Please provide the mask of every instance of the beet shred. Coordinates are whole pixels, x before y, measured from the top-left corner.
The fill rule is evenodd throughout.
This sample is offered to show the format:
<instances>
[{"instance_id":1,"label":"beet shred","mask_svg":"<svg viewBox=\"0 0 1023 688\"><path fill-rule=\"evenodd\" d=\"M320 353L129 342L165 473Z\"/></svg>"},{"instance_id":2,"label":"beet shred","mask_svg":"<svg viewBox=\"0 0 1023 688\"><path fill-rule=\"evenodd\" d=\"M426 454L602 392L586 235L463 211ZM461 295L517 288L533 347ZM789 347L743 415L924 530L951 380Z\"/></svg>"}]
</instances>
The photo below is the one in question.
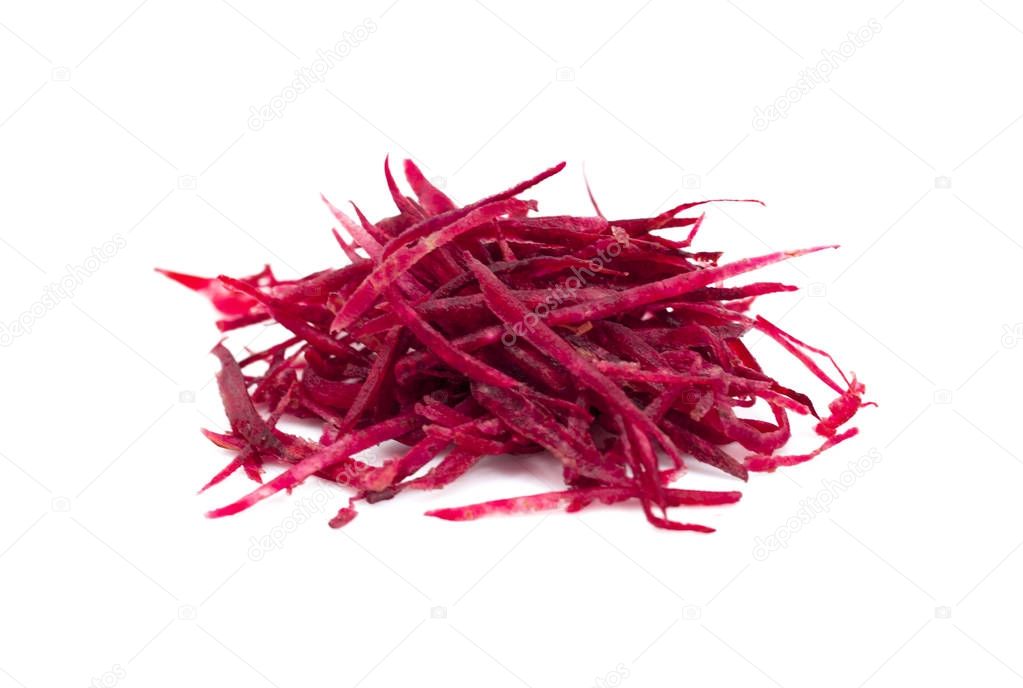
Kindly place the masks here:
<instances>
[{"instance_id":1,"label":"beet shred","mask_svg":"<svg viewBox=\"0 0 1023 688\"><path fill-rule=\"evenodd\" d=\"M649 522L660 528L709 532L714 529L671 519L668 508L735 503L742 493L671 488L692 459L745 481L749 473L802 463L856 434L854 426L842 429L865 404L863 383L843 372L828 354L803 342L749 310L756 298L797 288L771 281L724 287L724 281L767 266L834 246L785 251L719 264L722 253L690 250L705 215L684 215L706 201L682 204L651 218L607 220L591 196L595 217L538 216L536 203L518 196L563 169L564 162L500 193L460 207L406 160L403 169L414 196L404 196L385 161L385 178L398 213L373 223L353 204L356 220L323 198L340 227L333 232L347 264L291 280L279 280L269 267L252 276L205 278L160 269L161 273L210 299L222 317L216 325L223 333L258 324L276 324L289 334L284 341L238 360L220 343L213 350L222 367L216 377L231 432L202 431L213 443L234 452L234 458L205 485L204 491L240 469L260 486L239 500L207 513L211 517L231 515L313 476L351 488L353 494L329 524L340 528L356 516L355 505L391 499L405 490L438 489L463 476L486 455L514 462L515 456L545 451L561 463L566 489L426 512L442 520L463 521L491 515L563 508L571 513L592 505L638 500ZM752 329L775 341L838 395L821 418L809 398L767 375L741 339ZM815 417L820 446L802 454L780 454L791 435L789 415ZM376 466L354 458L357 453L393 439L406 449ZM279 429L281 418L310 420L323 430L315 441ZM286 469L264 483L265 464L283 465ZM684 230L685 238L670 238L662 230Z\"/></svg>"}]
</instances>

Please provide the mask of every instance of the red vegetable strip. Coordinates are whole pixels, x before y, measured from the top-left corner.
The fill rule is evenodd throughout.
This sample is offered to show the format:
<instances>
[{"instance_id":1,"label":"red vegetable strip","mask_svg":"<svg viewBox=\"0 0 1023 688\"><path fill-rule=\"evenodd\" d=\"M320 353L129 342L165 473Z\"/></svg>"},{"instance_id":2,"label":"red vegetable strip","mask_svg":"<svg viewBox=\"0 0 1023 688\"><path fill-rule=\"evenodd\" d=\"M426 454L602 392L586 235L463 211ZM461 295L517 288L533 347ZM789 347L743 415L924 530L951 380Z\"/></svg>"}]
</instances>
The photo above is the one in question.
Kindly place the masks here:
<instances>
[{"instance_id":1,"label":"red vegetable strip","mask_svg":"<svg viewBox=\"0 0 1023 688\"><path fill-rule=\"evenodd\" d=\"M250 450L246 449L241 449L239 454L232 459L224 468L210 479L198 492L200 494L204 492L208 489L218 484L231 475L239 468L243 465L245 459L247 454Z\"/></svg>"},{"instance_id":2,"label":"red vegetable strip","mask_svg":"<svg viewBox=\"0 0 1023 688\"><path fill-rule=\"evenodd\" d=\"M755 322L755 327L769 336L797 358L819 379L840 394L846 393L841 386L823 371L808 355L798 348L784 332L759 315Z\"/></svg>"},{"instance_id":3,"label":"red vegetable strip","mask_svg":"<svg viewBox=\"0 0 1023 688\"><path fill-rule=\"evenodd\" d=\"M588 320L597 320L656 301L679 296L689 291L739 274L794 257L833 247L824 246L807 249L781 252L744 260L715 268L710 268L623 291L611 297L556 310L546 319L550 325L568 325L579 324ZM470 351L498 340L503 331L497 326L483 329L454 341L453 344L464 351ZM429 354L423 354L420 358L426 358Z\"/></svg>"},{"instance_id":4,"label":"red vegetable strip","mask_svg":"<svg viewBox=\"0 0 1023 688\"><path fill-rule=\"evenodd\" d=\"M403 488L420 489L438 489L447 485L463 475L482 458L482 454L456 449L450 453L435 467L425 475L402 484Z\"/></svg>"},{"instance_id":5,"label":"red vegetable strip","mask_svg":"<svg viewBox=\"0 0 1023 688\"><path fill-rule=\"evenodd\" d=\"M428 300L416 306L416 310L425 317L438 317L445 314L449 314L453 311L475 314L485 312L485 303L481 293L463 296L459 296ZM531 308L547 302L548 298L565 301L591 300L606 297L614 293L611 289L591 287L578 289L570 292L566 291L562 294L557 293L550 289L513 290L513 294L526 305ZM565 299L559 299L563 294Z\"/></svg>"},{"instance_id":6,"label":"red vegetable strip","mask_svg":"<svg viewBox=\"0 0 1023 688\"><path fill-rule=\"evenodd\" d=\"M232 433L219 433L208 429L202 428L201 433L214 444L219 447L236 451L244 449L245 445L244 441Z\"/></svg>"},{"instance_id":7,"label":"red vegetable strip","mask_svg":"<svg viewBox=\"0 0 1023 688\"><path fill-rule=\"evenodd\" d=\"M260 360L264 360L273 356L279 353L284 352L289 348L299 343L301 339L297 337L292 337L261 352L249 356L239 362L239 366L243 369L254 362Z\"/></svg>"},{"instance_id":8,"label":"red vegetable strip","mask_svg":"<svg viewBox=\"0 0 1023 688\"><path fill-rule=\"evenodd\" d=\"M352 294L335 316L330 329L334 333L341 331L352 324L354 320L368 310L384 288L405 273L420 260L437 248L493 219L505 214L523 202L512 199L483 206L433 234L423 237L416 245L398 250L383 260Z\"/></svg>"},{"instance_id":9,"label":"red vegetable strip","mask_svg":"<svg viewBox=\"0 0 1023 688\"><path fill-rule=\"evenodd\" d=\"M446 441L431 437L426 437L415 445L399 459L395 463L394 479L390 486L380 486L380 490L396 487L402 480L418 471L436 456L447 445Z\"/></svg>"},{"instance_id":10,"label":"red vegetable strip","mask_svg":"<svg viewBox=\"0 0 1023 688\"><path fill-rule=\"evenodd\" d=\"M600 502L608 505L640 497L634 488L608 487L598 487L549 492L514 498L493 500L464 506L438 509L427 511L426 515L450 521L467 521L490 515L524 513L556 509L567 505L568 511L576 511L595 502ZM735 503L742 497L740 492L715 492L669 489L665 493L669 506L709 506ZM702 526L693 526L689 529L711 531Z\"/></svg>"},{"instance_id":11,"label":"red vegetable strip","mask_svg":"<svg viewBox=\"0 0 1023 688\"><path fill-rule=\"evenodd\" d=\"M502 347L499 353L504 356L511 362L517 365L527 379L537 382L546 389L558 392L566 390L569 384L569 380L565 372L546 358L526 347L516 343L515 345Z\"/></svg>"},{"instance_id":12,"label":"red vegetable strip","mask_svg":"<svg viewBox=\"0 0 1023 688\"><path fill-rule=\"evenodd\" d=\"M818 434L827 437L833 436L839 427L852 418L856 411L863 406L862 395L865 390L864 386L856 380L854 374L847 390L829 404L830 415L820 421L815 429Z\"/></svg>"},{"instance_id":13,"label":"red vegetable strip","mask_svg":"<svg viewBox=\"0 0 1023 688\"><path fill-rule=\"evenodd\" d=\"M422 219L424 215L420 208L401 193L390 169L389 161L389 157L385 157L384 166L385 179L393 201L401 213L417 219Z\"/></svg>"},{"instance_id":14,"label":"red vegetable strip","mask_svg":"<svg viewBox=\"0 0 1023 688\"><path fill-rule=\"evenodd\" d=\"M318 348L334 355L343 356L350 356L351 352L336 339L318 330L302 320L280 310L277 306L275 301L250 285L226 276L221 276L220 280L226 285L260 299L264 302L275 319L294 334Z\"/></svg>"},{"instance_id":15,"label":"red vegetable strip","mask_svg":"<svg viewBox=\"0 0 1023 688\"><path fill-rule=\"evenodd\" d=\"M406 178L423 207L431 214L435 215L453 210L457 207L446 195L425 178L421 171L412 160L404 160L404 171Z\"/></svg>"},{"instance_id":16,"label":"red vegetable strip","mask_svg":"<svg viewBox=\"0 0 1023 688\"><path fill-rule=\"evenodd\" d=\"M393 371L393 364L399 352L398 348L402 338L402 332L396 328L387 334L382 350L378 352L374 363L337 430L338 434L342 435L354 428L358 424L369 407L374 404L384 384Z\"/></svg>"},{"instance_id":17,"label":"red vegetable strip","mask_svg":"<svg viewBox=\"0 0 1023 688\"><path fill-rule=\"evenodd\" d=\"M218 311L226 315L246 317L252 316L252 310L258 306L257 302L245 295L224 286L218 278L207 278L156 268L157 272L207 297Z\"/></svg>"},{"instance_id":18,"label":"red vegetable strip","mask_svg":"<svg viewBox=\"0 0 1023 688\"><path fill-rule=\"evenodd\" d=\"M695 289L778 262L830 248L835 246L822 246L805 249L784 251L741 260L722 266L695 271L629 289L596 302L582 304L557 311L549 318L553 324L573 324L590 320L602 319L659 301L675 298Z\"/></svg>"},{"instance_id":19,"label":"red vegetable strip","mask_svg":"<svg viewBox=\"0 0 1023 688\"><path fill-rule=\"evenodd\" d=\"M595 361L594 365L597 370L611 378L626 381L640 381L659 384L714 386L721 382L721 378L715 378L704 375L683 374L668 370L644 370L633 364L602 361ZM757 389L757 384L753 382L739 382L736 378L738 386L744 390ZM788 401L794 406L799 406L794 402ZM765 388L769 383L762 383ZM766 388L765 393L770 392Z\"/></svg>"},{"instance_id":20,"label":"red vegetable strip","mask_svg":"<svg viewBox=\"0 0 1023 688\"><path fill-rule=\"evenodd\" d=\"M354 222L351 218L338 208L331 203L326 197L321 194L321 199L327 206L336 219L340 222L353 239L357 246L365 250L374 261L378 261L382 252L382 247L376 239L361 225Z\"/></svg>"},{"instance_id":21,"label":"red vegetable strip","mask_svg":"<svg viewBox=\"0 0 1023 688\"><path fill-rule=\"evenodd\" d=\"M521 386L518 381L453 347L446 338L419 316L419 314L392 290L390 304L394 315L436 356L452 368L464 374L471 379L483 381L496 386L508 388Z\"/></svg>"},{"instance_id":22,"label":"red vegetable strip","mask_svg":"<svg viewBox=\"0 0 1023 688\"><path fill-rule=\"evenodd\" d=\"M745 463L748 470L758 472L771 472L780 467L796 465L811 460L824 451L858 434L858 429L854 427L827 438L818 448L806 454L782 456L761 454L754 454L745 458Z\"/></svg>"},{"instance_id":23,"label":"red vegetable strip","mask_svg":"<svg viewBox=\"0 0 1023 688\"><path fill-rule=\"evenodd\" d=\"M346 256L353 264L367 260L356 253L356 251L341 235L336 229L332 229L332 232L337 242Z\"/></svg>"},{"instance_id":24,"label":"red vegetable strip","mask_svg":"<svg viewBox=\"0 0 1023 688\"><path fill-rule=\"evenodd\" d=\"M218 343L211 352L220 360L221 368L216 377L227 416L233 432L243 438L250 447L259 450L267 449L282 450L281 444L271 433L269 427L260 415L250 399L241 369L232 355L222 344Z\"/></svg>"},{"instance_id":25,"label":"red vegetable strip","mask_svg":"<svg viewBox=\"0 0 1023 688\"><path fill-rule=\"evenodd\" d=\"M510 390L503 390L485 385L473 385L473 394L482 406L499 418L513 431L546 449L564 464L567 477L582 475L606 483L614 483L618 480L604 468L596 447L592 442L571 434L557 422L553 415L525 397Z\"/></svg>"},{"instance_id":26,"label":"red vegetable strip","mask_svg":"<svg viewBox=\"0 0 1023 688\"><path fill-rule=\"evenodd\" d=\"M676 414L666 416L662 422L666 430L678 446L691 453L696 460L719 469L744 481L748 481L748 470L744 464L727 454L723 450L704 439L694 434L675 422L675 418L680 417Z\"/></svg>"},{"instance_id":27,"label":"red vegetable strip","mask_svg":"<svg viewBox=\"0 0 1023 688\"><path fill-rule=\"evenodd\" d=\"M499 455L512 453L515 449L510 442L493 439L474 433L471 429L451 428L433 425L429 425L424 428L426 435L440 440L444 440L458 449L482 456L487 455Z\"/></svg>"},{"instance_id":28,"label":"red vegetable strip","mask_svg":"<svg viewBox=\"0 0 1023 688\"><path fill-rule=\"evenodd\" d=\"M780 292L798 291L798 287L779 283L754 283L738 287L705 287L691 291L682 298L687 301L717 300L721 301L734 300Z\"/></svg>"},{"instance_id":29,"label":"red vegetable strip","mask_svg":"<svg viewBox=\"0 0 1023 688\"><path fill-rule=\"evenodd\" d=\"M234 514L246 509L281 490L293 487L315 473L343 460L362 450L401 435L415 428L417 424L414 414L404 414L353 432L341 438L336 442L307 457L267 483L235 502L207 513L208 518L216 518Z\"/></svg>"},{"instance_id":30,"label":"red vegetable strip","mask_svg":"<svg viewBox=\"0 0 1023 688\"><path fill-rule=\"evenodd\" d=\"M521 183L519 183L504 191L473 203L427 219L411 227L396 239L391 241L385 248L383 257L387 258L399 248L408 243L424 237L451 223L459 220L481 207L511 199L564 169L566 163L562 162Z\"/></svg>"},{"instance_id":31,"label":"red vegetable strip","mask_svg":"<svg viewBox=\"0 0 1023 688\"><path fill-rule=\"evenodd\" d=\"M445 404L435 400L430 397L425 397L423 401L415 404L414 408L415 412L433 423L442 425L446 427L455 427L472 421L471 418Z\"/></svg>"},{"instance_id":32,"label":"red vegetable strip","mask_svg":"<svg viewBox=\"0 0 1023 688\"><path fill-rule=\"evenodd\" d=\"M393 238L392 234L383 229L383 220L380 225L371 223L355 202L349 201L359 220L360 225L365 232L381 247L379 256L374 256L375 262L379 262L382 258L382 248Z\"/></svg>"},{"instance_id":33,"label":"red vegetable strip","mask_svg":"<svg viewBox=\"0 0 1023 688\"><path fill-rule=\"evenodd\" d=\"M669 209L652 218L612 221L612 224L622 227L628 230L630 234L642 234L665 226L680 213L698 206L711 203L726 202L753 203L764 205L762 201L751 199L708 199L701 201L684 203Z\"/></svg>"}]
</instances>

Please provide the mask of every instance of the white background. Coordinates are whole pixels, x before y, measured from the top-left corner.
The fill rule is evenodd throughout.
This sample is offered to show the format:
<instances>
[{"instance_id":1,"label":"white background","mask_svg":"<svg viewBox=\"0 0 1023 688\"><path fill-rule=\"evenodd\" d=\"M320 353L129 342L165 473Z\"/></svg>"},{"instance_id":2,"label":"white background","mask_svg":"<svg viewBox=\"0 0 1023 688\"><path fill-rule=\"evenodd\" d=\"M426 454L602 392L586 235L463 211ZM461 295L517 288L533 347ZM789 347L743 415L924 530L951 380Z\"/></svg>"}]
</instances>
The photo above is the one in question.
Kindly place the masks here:
<instances>
[{"instance_id":1,"label":"white background","mask_svg":"<svg viewBox=\"0 0 1023 688\"><path fill-rule=\"evenodd\" d=\"M668 2L396 2L304 3L127 1L102 3L4 3L0 15L0 323L24 320L32 329L0 348L0 688L98 685L455 686L768 686L1022 685L1023 519L1019 381L1023 371L1020 224L1023 8L1006 0L837 3ZM860 414L861 435L808 465L752 478L739 505L682 514L720 529L713 536L656 531L633 506L452 524L420 516L428 508L538 491L557 484L557 470L542 458L489 461L449 489L371 506L342 532L325 526L344 495L311 483L234 518L208 522L201 513L251 489L241 476L198 498L194 491L228 459L197 432L223 423L207 352L218 338L207 303L151 272L155 265L204 274L255 272L268 261L289 277L340 263L319 191L340 203L353 198L373 217L391 213L380 169L386 154L412 156L458 200L471 201L565 159L571 167L532 194L547 212L587 212L581 164L609 216L645 215L690 198L756 196L769 204L712 207L697 246L736 257L834 241L843 248L770 271L805 290L764 298L757 308L856 370L880 406ZM255 130L250 115L367 18L376 30L311 88ZM881 29L762 131L752 119L872 18ZM127 243L64 298L39 310L44 290L118 234ZM872 449L876 460L809 523L789 519ZM827 390L794 368L780 349L752 338L763 364L826 402ZM736 483L697 468L682 484L730 488ZM781 534L787 545L756 557L758 539ZM256 330L231 336L234 349L274 334ZM301 503L320 510L295 530L290 527ZM291 529L270 551L252 543Z\"/></svg>"}]
</instances>

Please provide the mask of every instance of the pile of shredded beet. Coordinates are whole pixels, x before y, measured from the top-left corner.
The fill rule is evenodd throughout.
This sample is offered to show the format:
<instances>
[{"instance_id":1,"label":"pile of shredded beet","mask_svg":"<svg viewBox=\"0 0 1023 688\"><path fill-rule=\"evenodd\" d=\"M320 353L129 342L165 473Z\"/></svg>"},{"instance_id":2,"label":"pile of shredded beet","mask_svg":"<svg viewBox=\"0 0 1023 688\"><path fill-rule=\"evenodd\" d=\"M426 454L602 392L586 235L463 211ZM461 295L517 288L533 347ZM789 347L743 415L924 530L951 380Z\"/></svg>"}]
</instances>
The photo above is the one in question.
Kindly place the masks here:
<instances>
[{"instance_id":1,"label":"pile of shredded beet","mask_svg":"<svg viewBox=\"0 0 1023 688\"><path fill-rule=\"evenodd\" d=\"M856 428L841 429L862 406L863 384L846 377L829 356L748 311L755 298L796 288L771 281L724 287L724 280L827 247L787 251L720 264L721 253L689 250L704 216L682 216L703 202L686 203L651 218L607 220L593 200L595 217L536 216L537 204L518 195L564 169L563 163L495 195L460 207L431 183L410 160L403 169L414 196L402 193L385 162L386 181L399 214L371 223L354 204L355 220L324 199L345 233L333 232L348 264L292 280L279 280L269 268L246 278L203 278L167 271L163 273L210 298L222 315L217 327L224 332L260 323L277 323L291 334L284 341L237 361L222 344L213 349L222 366L217 378L231 432L203 431L216 445L236 452L233 460L209 481L207 489L240 469L262 485L236 502L208 513L212 518L233 514L313 476L350 487L355 494L329 523L338 528L356 517L355 504L389 499L404 491L442 488L463 475L487 455L506 461L545 450L562 465L565 490L429 511L428 515L459 522L487 515L560 508L575 512L592 504L638 500L649 522L661 528L710 532L711 528L670 519L670 507L735 503L741 493L671 488L689 457L745 481L748 473L801 463L857 433ZM755 329L777 342L838 395L822 418L807 397L767 375L740 338ZM807 454L779 454L790 437L789 414L814 417L821 444ZM408 448L375 466L353 456L392 439ZM285 416L323 424L316 442L276 427ZM266 462L285 465L287 470L263 483ZM828 360L837 371L837 381L817 364Z\"/></svg>"}]
</instances>

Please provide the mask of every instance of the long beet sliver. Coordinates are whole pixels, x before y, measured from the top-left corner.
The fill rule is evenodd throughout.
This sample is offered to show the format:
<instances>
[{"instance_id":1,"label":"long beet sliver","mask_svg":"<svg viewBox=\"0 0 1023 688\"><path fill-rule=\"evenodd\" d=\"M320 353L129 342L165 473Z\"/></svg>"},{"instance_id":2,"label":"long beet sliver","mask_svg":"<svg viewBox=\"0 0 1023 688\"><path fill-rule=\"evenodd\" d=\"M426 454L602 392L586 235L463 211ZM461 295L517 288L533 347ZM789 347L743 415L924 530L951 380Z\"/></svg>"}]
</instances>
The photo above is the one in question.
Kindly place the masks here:
<instances>
[{"instance_id":1,"label":"long beet sliver","mask_svg":"<svg viewBox=\"0 0 1023 688\"><path fill-rule=\"evenodd\" d=\"M571 511L577 511L595 502L609 505L639 497L633 488L588 488L550 492L514 498L493 500L460 507L451 507L427 511L426 515L450 521L468 521L491 515L525 513L555 509L565 506ZM711 506L736 503L742 497L740 492L717 492L671 489L666 491L669 506Z\"/></svg>"},{"instance_id":2,"label":"long beet sliver","mask_svg":"<svg viewBox=\"0 0 1023 688\"><path fill-rule=\"evenodd\" d=\"M449 223L455 222L471 212L486 205L511 199L563 170L566 164L562 162L525 181L515 185L504 191L485 198L461 208L455 208L448 212L429 218L410 228L399 237L385 246L384 257L388 257L400 246L414 240L424 237Z\"/></svg>"},{"instance_id":3,"label":"long beet sliver","mask_svg":"<svg viewBox=\"0 0 1023 688\"><path fill-rule=\"evenodd\" d=\"M403 338L400 330L396 328L387 335L381 351L377 353L377 357L364 382L360 387L345 415L337 431L343 434L354 428L368 408L375 402L387 377L393 374L393 363L398 353L398 347Z\"/></svg>"},{"instance_id":4,"label":"long beet sliver","mask_svg":"<svg viewBox=\"0 0 1023 688\"><path fill-rule=\"evenodd\" d=\"M401 323L409 328L415 336L446 364L473 379L479 380L502 387L516 387L520 385L518 381L486 364L451 346L447 340L400 297L392 293L390 303L392 310Z\"/></svg>"},{"instance_id":5,"label":"long beet sliver","mask_svg":"<svg viewBox=\"0 0 1023 688\"><path fill-rule=\"evenodd\" d=\"M553 415L527 398L510 390L503 390L483 385L475 385L472 392L482 406L504 422L510 429L546 449L563 463L568 476L581 475L607 483L614 483L616 479L604 469L595 445L589 440L574 436L559 424Z\"/></svg>"},{"instance_id":6,"label":"long beet sliver","mask_svg":"<svg viewBox=\"0 0 1023 688\"><path fill-rule=\"evenodd\" d=\"M271 432L267 423L260 415L248 394L241 369L232 355L222 344L218 343L212 351L221 363L221 369L216 376L225 411L233 432L245 439L248 447L258 451L282 449L281 443Z\"/></svg>"},{"instance_id":7,"label":"long beet sliver","mask_svg":"<svg viewBox=\"0 0 1023 688\"><path fill-rule=\"evenodd\" d=\"M352 454L398 436L416 427L416 418L410 414L393 418L351 433L331 445L308 457L236 502L207 512L207 517L214 518L235 514L284 489L293 487L315 473L348 457Z\"/></svg>"},{"instance_id":8,"label":"long beet sliver","mask_svg":"<svg viewBox=\"0 0 1023 688\"><path fill-rule=\"evenodd\" d=\"M483 206L433 234L424 237L412 246L396 251L382 261L360 285L337 313L331 325L331 332L338 332L351 325L354 320L368 309L386 285L396 280L414 266L417 262L437 248L446 244L463 234L476 228L485 223L509 212L521 201L507 200Z\"/></svg>"},{"instance_id":9,"label":"long beet sliver","mask_svg":"<svg viewBox=\"0 0 1023 688\"><path fill-rule=\"evenodd\" d=\"M695 289L785 260L837 246L820 246L811 248L778 252L741 260L722 266L695 271L627 290L601 300L563 309L552 315L551 321L555 324L571 324L604 318L658 301L675 298Z\"/></svg>"},{"instance_id":10,"label":"long beet sliver","mask_svg":"<svg viewBox=\"0 0 1023 688\"><path fill-rule=\"evenodd\" d=\"M449 484L464 474L481 459L482 455L474 452L457 449L450 453L436 466L423 476L407 482L403 486L412 489L439 489Z\"/></svg>"},{"instance_id":11,"label":"long beet sliver","mask_svg":"<svg viewBox=\"0 0 1023 688\"><path fill-rule=\"evenodd\" d=\"M827 438L819 447L808 453L788 456L756 454L746 457L746 466L750 471L763 472L770 472L775 470L779 467L798 465L814 458L824 451L859 434L857 428L849 428L841 433L835 434Z\"/></svg>"},{"instance_id":12,"label":"long beet sliver","mask_svg":"<svg viewBox=\"0 0 1023 688\"><path fill-rule=\"evenodd\" d=\"M382 253L382 247L375 237L368 232L363 225L355 222L347 215L321 194L321 199L335 217L350 234L358 247L366 251L372 259L379 260Z\"/></svg>"},{"instance_id":13,"label":"long beet sliver","mask_svg":"<svg viewBox=\"0 0 1023 688\"><path fill-rule=\"evenodd\" d=\"M399 211L404 215L421 219L424 217L422 210L408 198L401 193L390 169L389 157L385 157L384 166L385 179L390 193L395 204Z\"/></svg>"},{"instance_id":14,"label":"long beet sliver","mask_svg":"<svg viewBox=\"0 0 1023 688\"><path fill-rule=\"evenodd\" d=\"M412 160L404 160L404 172L406 178L423 207L430 213L435 215L456 209L454 202L428 180Z\"/></svg>"}]
</instances>

